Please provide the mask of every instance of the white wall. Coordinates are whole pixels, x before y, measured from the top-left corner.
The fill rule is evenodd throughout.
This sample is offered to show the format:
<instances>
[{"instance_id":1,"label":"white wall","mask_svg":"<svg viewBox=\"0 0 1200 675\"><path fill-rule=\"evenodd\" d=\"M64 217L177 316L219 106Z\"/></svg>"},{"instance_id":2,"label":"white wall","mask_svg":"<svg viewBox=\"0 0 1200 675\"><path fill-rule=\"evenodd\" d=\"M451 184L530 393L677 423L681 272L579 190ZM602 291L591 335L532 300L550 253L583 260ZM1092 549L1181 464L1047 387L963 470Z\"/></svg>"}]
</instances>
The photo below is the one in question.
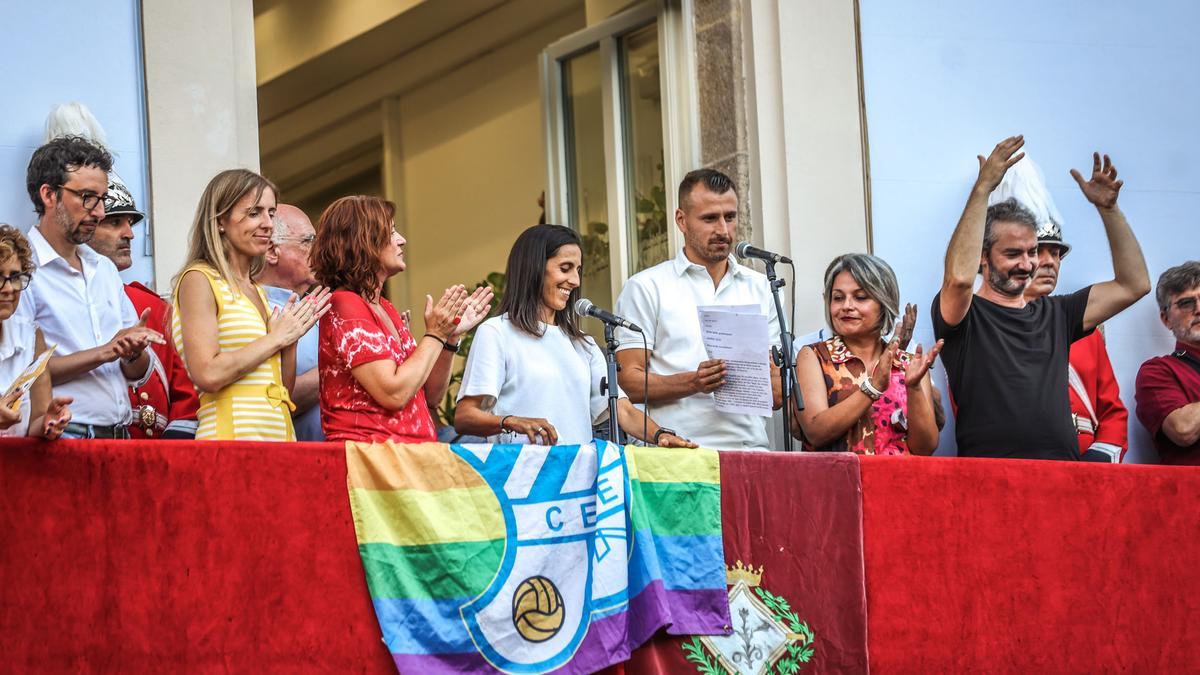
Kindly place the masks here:
<instances>
[{"instance_id":1,"label":"white wall","mask_svg":"<svg viewBox=\"0 0 1200 675\"><path fill-rule=\"evenodd\" d=\"M977 169L976 154L987 154L997 141L1010 134L1024 133L1028 149L1042 168L1065 221L1065 237L1075 247L1064 263L1059 290L1070 290L1112 277L1103 226L1068 174L1071 167L1087 171L1093 149L1110 153L1125 183L1120 202L1143 246L1153 282L1168 267L1200 256L1195 215L1200 211L1200 128L1195 116L1200 106L1196 27L1200 25L1200 4L1185 0L1131 3L1114 0L1061 3L1016 0L1007 3L914 1L899 3L865 0L861 8L862 48L870 150L874 251L893 265L901 281L903 300L917 303L922 313L917 339L927 344L933 339L927 312L938 287L945 248ZM1141 361L1169 350L1173 341L1159 322L1151 296L1107 323L1108 345L1127 407L1133 408L1134 378ZM1146 433L1131 413L1131 451L1126 461L1155 461ZM944 435L940 454L953 451L952 426Z\"/></svg>"},{"instance_id":2,"label":"white wall","mask_svg":"<svg viewBox=\"0 0 1200 675\"><path fill-rule=\"evenodd\" d=\"M137 0L109 0L99 12L97 3L85 0L58 0L46 3L4 2L3 20L0 24L0 74L0 117L5 121L0 130L0 220L27 231L38 220L25 188L26 169L32 152L42 143L46 115L57 103L80 101L89 107L104 127L110 147L116 156L115 169L128 185L141 210L147 210L144 107L140 35ZM123 275L128 280L153 281L153 268L143 224L135 227L134 266Z\"/></svg>"}]
</instances>

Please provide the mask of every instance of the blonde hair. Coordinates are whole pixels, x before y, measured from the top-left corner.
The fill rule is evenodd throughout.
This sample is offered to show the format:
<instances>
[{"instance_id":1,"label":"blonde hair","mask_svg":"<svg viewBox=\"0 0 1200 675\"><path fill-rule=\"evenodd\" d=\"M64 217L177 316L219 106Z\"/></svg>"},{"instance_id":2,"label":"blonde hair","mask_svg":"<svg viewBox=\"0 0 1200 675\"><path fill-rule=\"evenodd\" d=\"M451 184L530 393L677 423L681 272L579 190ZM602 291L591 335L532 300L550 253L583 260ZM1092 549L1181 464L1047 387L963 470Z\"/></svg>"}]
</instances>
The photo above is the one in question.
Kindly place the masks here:
<instances>
[{"instance_id":1,"label":"blonde hair","mask_svg":"<svg viewBox=\"0 0 1200 675\"><path fill-rule=\"evenodd\" d=\"M229 246L227 240L221 236L222 221L227 219L234 206L249 193L254 192L256 201L261 198L266 189L270 188L278 198L278 189L271 181L256 173L245 169L230 169L218 173L209 183L202 194L197 207L189 237L190 243L187 261L172 283L176 286L187 268L197 263L208 264L229 284L235 297L240 293L229 262ZM263 258L259 256L252 261L250 272L251 277L256 276L263 266Z\"/></svg>"}]
</instances>

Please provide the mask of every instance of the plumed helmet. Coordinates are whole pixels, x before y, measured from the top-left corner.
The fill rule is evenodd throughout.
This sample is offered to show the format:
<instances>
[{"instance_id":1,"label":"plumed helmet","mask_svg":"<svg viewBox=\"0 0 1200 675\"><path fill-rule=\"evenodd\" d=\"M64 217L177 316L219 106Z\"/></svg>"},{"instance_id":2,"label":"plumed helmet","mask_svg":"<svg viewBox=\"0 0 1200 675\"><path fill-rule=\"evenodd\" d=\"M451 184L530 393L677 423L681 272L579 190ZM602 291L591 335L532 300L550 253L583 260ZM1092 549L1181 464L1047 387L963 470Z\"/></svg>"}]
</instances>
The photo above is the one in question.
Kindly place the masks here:
<instances>
[{"instance_id":1,"label":"plumed helmet","mask_svg":"<svg viewBox=\"0 0 1200 675\"><path fill-rule=\"evenodd\" d=\"M131 193L123 182L114 174L110 174L107 192L104 201L105 216L128 215L132 226L144 219L145 214L138 210Z\"/></svg>"},{"instance_id":2,"label":"plumed helmet","mask_svg":"<svg viewBox=\"0 0 1200 675\"><path fill-rule=\"evenodd\" d=\"M1045 184L1042 172L1027 153L1025 157L1019 161L1007 171L1000 184L989 197L989 206L1013 198L1033 214L1037 223L1036 233L1039 244L1053 244L1061 247L1061 255L1065 257L1071 247L1064 241L1062 233L1062 219Z\"/></svg>"}]
</instances>

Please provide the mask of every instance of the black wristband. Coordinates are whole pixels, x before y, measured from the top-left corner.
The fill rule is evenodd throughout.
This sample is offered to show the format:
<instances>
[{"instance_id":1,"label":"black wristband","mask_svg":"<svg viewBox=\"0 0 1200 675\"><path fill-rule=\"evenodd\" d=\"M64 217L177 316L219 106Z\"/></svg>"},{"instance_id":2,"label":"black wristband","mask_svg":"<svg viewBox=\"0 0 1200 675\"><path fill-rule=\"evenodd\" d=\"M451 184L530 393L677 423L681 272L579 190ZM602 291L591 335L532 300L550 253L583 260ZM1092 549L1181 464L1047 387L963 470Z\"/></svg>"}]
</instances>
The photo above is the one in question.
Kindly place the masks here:
<instances>
[{"instance_id":1,"label":"black wristband","mask_svg":"<svg viewBox=\"0 0 1200 675\"><path fill-rule=\"evenodd\" d=\"M440 342L443 346L444 349L447 345L447 341L433 334L426 333L423 337L426 338L430 338Z\"/></svg>"},{"instance_id":2,"label":"black wristband","mask_svg":"<svg viewBox=\"0 0 1200 675\"><path fill-rule=\"evenodd\" d=\"M664 434L678 435L674 430L664 427L660 426L654 435L653 440L653 445L658 445L660 441L661 436Z\"/></svg>"},{"instance_id":3,"label":"black wristband","mask_svg":"<svg viewBox=\"0 0 1200 675\"><path fill-rule=\"evenodd\" d=\"M453 353L458 353L460 347L460 343L451 344L446 340L443 344L443 350Z\"/></svg>"},{"instance_id":4,"label":"black wristband","mask_svg":"<svg viewBox=\"0 0 1200 675\"><path fill-rule=\"evenodd\" d=\"M505 425L507 418L514 416L510 414L511 415L506 415L501 418L500 425L500 429L501 433L509 431Z\"/></svg>"}]
</instances>

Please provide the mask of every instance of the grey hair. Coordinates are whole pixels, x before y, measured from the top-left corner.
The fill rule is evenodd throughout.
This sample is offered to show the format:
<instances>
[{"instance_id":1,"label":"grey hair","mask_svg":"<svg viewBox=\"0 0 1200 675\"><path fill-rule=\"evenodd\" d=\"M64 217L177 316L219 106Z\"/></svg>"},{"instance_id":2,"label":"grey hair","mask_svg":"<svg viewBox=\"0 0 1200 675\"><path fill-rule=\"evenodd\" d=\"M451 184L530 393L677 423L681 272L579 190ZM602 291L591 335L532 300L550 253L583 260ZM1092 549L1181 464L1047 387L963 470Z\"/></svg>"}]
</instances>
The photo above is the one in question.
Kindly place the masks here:
<instances>
[{"instance_id":1,"label":"grey hair","mask_svg":"<svg viewBox=\"0 0 1200 675\"><path fill-rule=\"evenodd\" d=\"M878 257L869 254L849 253L836 257L825 270L824 281L825 315L828 326L832 329L833 325L830 309L830 302L835 278L843 271L848 272L865 292L881 305L880 335L890 334L899 314L899 295L898 284L894 271L887 262Z\"/></svg>"},{"instance_id":2,"label":"grey hair","mask_svg":"<svg viewBox=\"0 0 1200 675\"><path fill-rule=\"evenodd\" d=\"M1014 198L1010 198L988 207L986 215L982 252L987 255L997 240L993 227L994 222L1008 222L1026 226L1036 232L1038 226L1036 218L1033 213Z\"/></svg>"},{"instance_id":3,"label":"grey hair","mask_svg":"<svg viewBox=\"0 0 1200 675\"><path fill-rule=\"evenodd\" d=\"M77 102L72 102L56 105L46 117L44 143L48 143L55 138L65 136L80 136L107 150L107 143L105 131L98 120L84 104Z\"/></svg>"},{"instance_id":4,"label":"grey hair","mask_svg":"<svg viewBox=\"0 0 1200 675\"><path fill-rule=\"evenodd\" d=\"M1165 312L1170 308L1168 304L1171 296L1183 292L1200 285L1200 261L1190 261L1168 269L1159 277L1156 288L1156 300L1161 311Z\"/></svg>"}]
</instances>

